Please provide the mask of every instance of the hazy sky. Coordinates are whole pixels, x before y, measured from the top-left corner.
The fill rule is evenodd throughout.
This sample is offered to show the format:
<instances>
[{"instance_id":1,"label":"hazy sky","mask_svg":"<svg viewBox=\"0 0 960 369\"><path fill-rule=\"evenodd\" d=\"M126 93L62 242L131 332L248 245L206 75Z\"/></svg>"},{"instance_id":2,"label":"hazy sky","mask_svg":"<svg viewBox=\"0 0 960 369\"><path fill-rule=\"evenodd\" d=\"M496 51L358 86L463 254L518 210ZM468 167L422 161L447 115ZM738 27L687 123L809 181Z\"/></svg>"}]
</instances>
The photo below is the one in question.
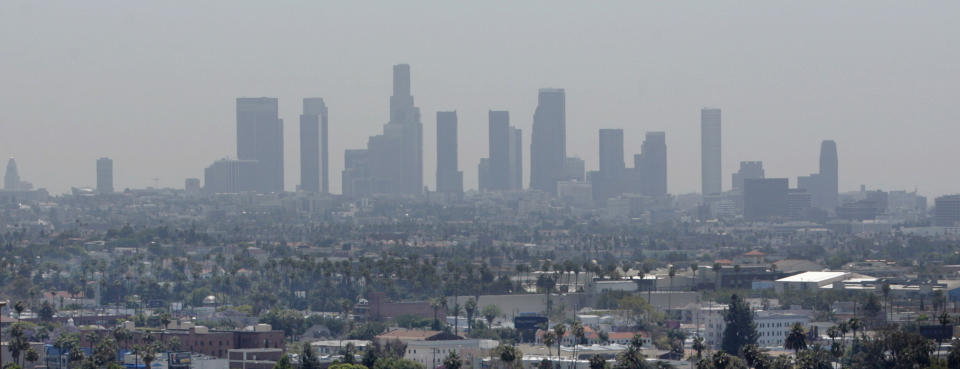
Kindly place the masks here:
<instances>
[{"instance_id":1,"label":"hazy sky","mask_svg":"<svg viewBox=\"0 0 960 369\"><path fill-rule=\"evenodd\" d=\"M95 159L109 155L118 166L117 188L154 185L182 187L186 177L202 177L203 168L219 157L235 156L235 98L239 96L278 96L285 125L286 188L292 190L299 182L298 128L302 97L323 96L330 110L331 191L339 193L344 148L365 148L367 137L379 132L387 120L392 64L411 63L413 93L424 117L424 183L435 188L435 111L457 109L460 123L460 164L466 188L477 188L477 160L487 154L487 109L509 109L512 124L523 129L525 182L529 182L529 138L538 87L566 88L568 153L585 158L588 170L597 168L598 128L624 128L628 164L647 131L667 131L670 193L699 191L699 109L704 106L723 108L724 190L741 160L762 160L768 177L795 177L817 171L819 141L828 138L838 141L841 192L865 184L870 188L919 190L928 195L959 192L960 118L957 88L960 84L960 1L739 1L735 2L545 1L480 2L432 1L4 1L0 10L0 156L16 156L23 178L57 193L95 182Z\"/></svg>"}]
</instances>

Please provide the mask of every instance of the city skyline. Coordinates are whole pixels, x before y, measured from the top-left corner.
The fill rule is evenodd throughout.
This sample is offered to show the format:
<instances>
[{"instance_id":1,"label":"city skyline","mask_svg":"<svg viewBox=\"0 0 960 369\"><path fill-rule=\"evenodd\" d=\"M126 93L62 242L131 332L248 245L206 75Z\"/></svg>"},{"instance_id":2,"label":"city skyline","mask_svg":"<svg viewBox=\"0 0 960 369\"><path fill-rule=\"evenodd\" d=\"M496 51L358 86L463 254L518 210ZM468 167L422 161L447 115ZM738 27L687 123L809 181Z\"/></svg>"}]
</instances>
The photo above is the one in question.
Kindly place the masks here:
<instances>
[{"instance_id":1,"label":"city skyline","mask_svg":"<svg viewBox=\"0 0 960 369\"><path fill-rule=\"evenodd\" d=\"M788 16L763 3L738 8L719 5L615 5L607 11L579 5L560 10L552 22L529 17L540 9L524 5L505 15L485 5L470 10L481 18L496 18L506 26L488 36L473 19L457 26L440 17L426 17L400 7L364 13L353 5L337 5L325 13L339 15L319 24L309 11L293 11L283 5L222 7L201 4L192 15L162 3L116 6L93 2L88 7L110 11L82 13L68 5L18 5L16 1L3 4L3 41L22 51L0 62L11 74L10 87L2 92L9 107L0 113L0 154L17 157L23 177L55 193L65 193L73 186L94 186L95 177L88 164L107 151L116 162L118 190L151 186L181 187L184 178L199 177L205 165L232 152L233 99L238 96L278 96L281 119L295 122L303 96L324 96L337 117L332 117L330 154L331 192L339 194L344 149L361 147L383 122L382 96L388 87L384 65L405 61L418 68L414 80L423 114L457 108L461 130L459 166L467 189L476 189L475 164L486 152L486 111L493 107L511 111L513 125L527 132L523 146L528 151L536 88L560 86L568 92L568 153L584 158L588 168L597 168L596 129L625 128L625 152L636 153L646 131L666 131L670 136L669 193L699 192L697 109L703 106L722 106L725 114L723 168L724 187L741 160L763 160L769 177L792 177L817 172L815 142L836 139L844 164L839 189L846 192L859 187L914 190L933 195L953 193L958 174L944 174L915 162L960 155L951 141L955 116L949 87L958 83L958 73L935 61L955 59L958 51L941 46L957 42L942 8L922 6L843 4L826 13L816 6L796 4ZM295 123L284 130L285 190L292 191L299 182ZM352 31L375 26L395 28L381 42L361 33L338 39L333 29ZM343 52L336 61L297 45L306 41ZM17 39L18 31L69 26L76 39L51 31ZM424 159L435 156L432 121L424 130ZM258 32L239 28L254 13L268 27ZM284 58L262 58L249 52L249 41L265 45L265 51ZM226 14L219 21L230 38L203 22L211 14ZM424 184L434 184L434 160L424 160ZM71 153L70 157L53 157L40 149L51 144ZM494 47L502 47L518 56L507 60L492 60ZM709 15L725 9L740 23L720 22ZM421 28L396 27L401 19L422 21ZM892 138L908 131L918 138L901 144ZM460 14L458 10L441 4L434 10L439 14ZM481 42L475 48L451 41L459 38ZM449 53L430 52L437 43L449 46ZM170 32L156 32L171 22L182 26ZM554 38L567 38L566 44L533 42ZM898 58L896 50L907 50L916 58ZM195 55L188 67L177 55ZM77 58L63 58L65 50L77 50ZM774 28L764 19L787 19ZM55 68L48 60L73 60ZM114 55L109 61L94 57L95 53ZM142 42L154 45L150 50L134 47ZM387 58L368 58L371 49ZM644 22L623 22L638 14ZM856 52L847 51L851 41L858 45ZM214 52L208 45L226 45ZM719 41L741 39L737 45Z\"/></svg>"}]
</instances>

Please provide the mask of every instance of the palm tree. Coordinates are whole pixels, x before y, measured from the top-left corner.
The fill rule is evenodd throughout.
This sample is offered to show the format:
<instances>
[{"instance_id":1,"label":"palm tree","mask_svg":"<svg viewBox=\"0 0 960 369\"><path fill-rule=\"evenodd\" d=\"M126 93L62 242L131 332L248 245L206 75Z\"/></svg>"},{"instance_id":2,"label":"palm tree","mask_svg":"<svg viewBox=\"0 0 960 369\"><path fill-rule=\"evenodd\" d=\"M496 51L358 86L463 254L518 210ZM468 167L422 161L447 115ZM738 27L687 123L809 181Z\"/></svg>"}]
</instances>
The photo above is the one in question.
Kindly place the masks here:
<instances>
[{"instance_id":1,"label":"palm tree","mask_svg":"<svg viewBox=\"0 0 960 369\"><path fill-rule=\"evenodd\" d=\"M702 359L702 355L704 348L705 350L704 338L701 336L696 336L693 341L693 345L692 347L696 352L696 358L698 362Z\"/></svg>"},{"instance_id":2,"label":"palm tree","mask_svg":"<svg viewBox=\"0 0 960 369\"><path fill-rule=\"evenodd\" d=\"M585 335L585 330L583 325L579 322L574 322L571 327L571 332L575 339L574 359L576 360L578 353L579 343L584 339Z\"/></svg>"},{"instance_id":3,"label":"palm tree","mask_svg":"<svg viewBox=\"0 0 960 369\"><path fill-rule=\"evenodd\" d=\"M831 340L831 350L835 357L839 356L838 354L842 352L841 347L843 346L839 346L837 342L837 338L842 336L841 329L837 326L832 326L827 330L827 334Z\"/></svg>"},{"instance_id":4,"label":"palm tree","mask_svg":"<svg viewBox=\"0 0 960 369\"><path fill-rule=\"evenodd\" d=\"M803 327L800 323L795 323L791 329L788 335L785 339L784 347L787 349L791 349L795 351L795 356L799 358L799 351L807 349L807 340L806 333Z\"/></svg>"},{"instance_id":5,"label":"palm tree","mask_svg":"<svg viewBox=\"0 0 960 369\"><path fill-rule=\"evenodd\" d=\"M719 262L717 262L713 264L712 269L715 275L715 289L719 289L720 285L720 280L719 276L722 266Z\"/></svg>"},{"instance_id":6,"label":"palm tree","mask_svg":"<svg viewBox=\"0 0 960 369\"><path fill-rule=\"evenodd\" d=\"M853 339L856 340L857 338L857 331L861 329L863 327L863 323L861 319L857 318L851 318L848 323L848 325L853 335Z\"/></svg>"},{"instance_id":7,"label":"palm tree","mask_svg":"<svg viewBox=\"0 0 960 369\"><path fill-rule=\"evenodd\" d=\"M846 334L850 331L850 327L847 321L841 321L837 326L841 334L840 339L841 337L841 346L845 346L845 338Z\"/></svg>"},{"instance_id":8,"label":"palm tree","mask_svg":"<svg viewBox=\"0 0 960 369\"><path fill-rule=\"evenodd\" d=\"M548 356L551 356L552 352L552 345L557 342L557 338L556 333L550 330L546 330L542 335L542 341L544 345L548 347Z\"/></svg>"},{"instance_id":9,"label":"palm tree","mask_svg":"<svg viewBox=\"0 0 960 369\"><path fill-rule=\"evenodd\" d=\"M558 350L557 348L558 357L562 356L561 355L561 351L562 341L564 338L566 333L566 329L565 324L561 323L554 326L554 332L557 337L557 342Z\"/></svg>"},{"instance_id":10,"label":"palm tree","mask_svg":"<svg viewBox=\"0 0 960 369\"><path fill-rule=\"evenodd\" d=\"M25 312L26 308L26 304L22 301L18 301L14 304L13 308L17 314L17 319L18 323L21 319L21 316L24 310Z\"/></svg>"},{"instance_id":11,"label":"palm tree","mask_svg":"<svg viewBox=\"0 0 960 369\"><path fill-rule=\"evenodd\" d=\"M504 368L518 368L522 367L522 359L523 355L521 351L515 347L501 344L492 351L492 356L499 358L501 362L505 364Z\"/></svg>"},{"instance_id":12,"label":"palm tree","mask_svg":"<svg viewBox=\"0 0 960 369\"><path fill-rule=\"evenodd\" d=\"M474 320L473 319L478 309L477 299L470 297L465 304L464 309L467 315L468 327L472 329Z\"/></svg>"},{"instance_id":13,"label":"palm tree","mask_svg":"<svg viewBox=\"0 0 960 369\"><path fill-rule=\"evenodd\" d=\"M941 326L941 331L937 338L938 344L937 355L938 361L940 357L940 347L942 344L944 334L943 334L947 327L952 321L950 316L944 311L939 315L938 319Z\"/></svg>"}]
</instances>

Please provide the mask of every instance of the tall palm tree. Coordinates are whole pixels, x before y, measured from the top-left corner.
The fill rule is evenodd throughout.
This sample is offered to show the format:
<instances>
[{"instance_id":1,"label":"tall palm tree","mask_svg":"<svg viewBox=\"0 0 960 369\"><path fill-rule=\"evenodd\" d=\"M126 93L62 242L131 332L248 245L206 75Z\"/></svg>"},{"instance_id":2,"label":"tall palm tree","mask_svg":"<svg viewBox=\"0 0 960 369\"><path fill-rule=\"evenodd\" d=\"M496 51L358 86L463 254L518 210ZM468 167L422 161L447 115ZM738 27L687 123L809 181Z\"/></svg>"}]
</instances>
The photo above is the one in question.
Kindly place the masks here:
<instances>
[{"instance_id":1,"label":"tall palm tree","mask_svg":"<svg viewBox=\"0 0 960 369\"><path fill-rule=\"evenodd\" d=\"M807 349L807 340L806 333L803 327L800 323L795 323L791 329L789 333L785 339L784 347L795 351L795 356L799 358L799 351Z\"/></svg>"},{"instance_id":2,"label":"tall palm tree","mask_svg":"<svg viewBox=\"0 0 960 369\"><path fill-rule=\"evenodd\" d=\"M693 341L693 345L692 347L696 352L696 358L698 362L702 359L702 354L705 348L704 338L701 336L696 336Z\"/></svg>"},{"instance_id":3,"label":"tall palm tree","mask_svg":"<svg viewBox=\"0 0 960 369\"><path fill-rule=\"evenodd\" d=\"M720 285L720 280L719 276L722 266L719 262L717 262L713 264L712 269L715 275L715 289L719 289Z\"/></svg>"},{"instance_id":4,"label":"tall palm tree","mask_svg":"<svg viewBox=\"0 0 960 369\"><path fill-rule=\"evenodd\" d=\"M571 327L571 332L575 340L574 357L574 361L578 357L578 353L579 343L584 339L585 335L585 330L583 325L579 322L574 322Z\"/></svg>"},{"instance_id":5,"label":"tall palm tree","mask_svg":"<svg viewBox=\"0 0 960 369\"><path fill-rule=\"evenodd\" d=\"M543 343L548 349L548 356L551 356L552 352L552 345L556 343L557 339L556 333L551 330L546 330L542 335L541 339Z\"/></svg>"},{"instance_id":6,"label":"tall palm tree","mask_svg":"<svg viewBox=\"0 0 960 369\"><path fill-rule=\"evenodd\" d=\"M698 268L699 268L697 263L695 262L694 262L690 264L690 268L693 274L693 284L691 289L695 292L697 285L697 281L696 277Z\"/></svg>"},{"instance_id":7,"label":"tall palm tree","mask_svg":"<svg viewBox=\"0 0 960 369\"><path fill-rule=\"evenodd\" d=\"M561 350L562 342L565 336L566 332L566 326L562 323L555 325L554 328L554 332L557 337L557 344L558 348L557 349L558 357L561 356Z\"/></svg>"}]
</instances>

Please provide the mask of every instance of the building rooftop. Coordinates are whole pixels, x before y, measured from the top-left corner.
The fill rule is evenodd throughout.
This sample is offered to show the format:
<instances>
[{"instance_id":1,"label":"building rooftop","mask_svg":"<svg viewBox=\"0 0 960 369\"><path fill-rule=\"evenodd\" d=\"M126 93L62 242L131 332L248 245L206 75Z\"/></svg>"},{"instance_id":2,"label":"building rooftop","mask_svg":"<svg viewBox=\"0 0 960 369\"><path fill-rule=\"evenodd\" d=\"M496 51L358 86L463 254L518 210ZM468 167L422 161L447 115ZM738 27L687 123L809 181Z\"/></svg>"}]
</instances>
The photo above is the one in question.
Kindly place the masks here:
<instances>
[{"instance_id":1,"label":"building rooftop","mask_svg":"<svg viewBox=\"0 0 960 369\"><path fill-rule=\"evenodd\" d=\"M847 272L806 272L779 279L775 282L800 283L806 283L804 282L816 283L828 281L832 279L842 277L848 274Z\"/></svg>"}]
</instances>

